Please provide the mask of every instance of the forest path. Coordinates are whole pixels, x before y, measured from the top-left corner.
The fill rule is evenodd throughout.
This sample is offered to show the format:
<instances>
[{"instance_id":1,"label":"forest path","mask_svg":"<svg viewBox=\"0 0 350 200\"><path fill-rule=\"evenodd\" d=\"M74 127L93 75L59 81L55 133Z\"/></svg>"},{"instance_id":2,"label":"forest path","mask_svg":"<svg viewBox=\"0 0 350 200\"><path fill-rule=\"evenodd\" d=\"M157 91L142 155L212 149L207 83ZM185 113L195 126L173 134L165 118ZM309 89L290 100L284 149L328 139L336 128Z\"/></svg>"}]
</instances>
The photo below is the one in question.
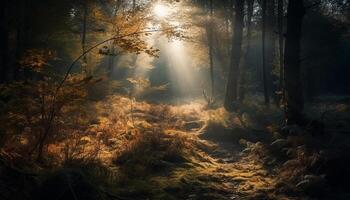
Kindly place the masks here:
<instances>
[{"instance_id":1,"label":"forest path","mask_svg":"<svg viewBox=\"0 0 350 200\"><path fill-rule=\"evenodd\" d=\"M115 162L124 178L119 183L115 192L126 199L143 199L208 200L257 199L268 199L269 191L273 190L276 180L271 171L261 164L259 160L244 152L246 147L254 148L255 143L240 144L240 138L246 138L248 132L237 125L237 120L232 114L228 113L222 108L211 110L204 109L203 104L196 103L177 106L153 104L153 105L143 102L134 102L130 114L130 106L124 106L130 104L130 100L124 98L116 97L102 105L102 113L106 113L103 118L104 123L111 127L103 126L103 131L112 130L111 134L116 135L116 130L125 130L122 123L119 128L114 122L120 120L121 116L129 116L125 121L130 130L136 132L135 136L126 135L122 131L117 135L128 143L132 137L135 142L125 150L120 152ZM106 148L106 153L125 148L125 142L120 142ZM116 154L110 153L111 157Z\"/></svg>"},{"instance_id":2,"label":"forest path","mask_svg":"<svg viewBox=\"0 0 350 200\"><path fill-rule=\"evenodd\" d=\"M197 200L228 200L237 199L241 200L246 199L273 199L270 194L274 189L276 182L276 178L271 171L252 155L244 153L246 144L239 144L238 138L247 132L238 129L234 129L218 127L208 127L208 121L200 127L198 131L187 131L183 134L193 135L195 141L192 146L194 154L183 167L175 167L173 171L163 177L170 183L162 189L168 193L177 197L176 199ZM254 148L255 143L250 143L250 148ZM198 119L199 123L203 119Z\"/></svg>"},{"instance_id":3,"label":"forest path","mask_svg":"<svg viewBox=\"0 0 350 200\"><path fill-rule=\"evenodd\" d=\"M192 176L192 181L197 181L203 185L199 184L199 193L193 194L191 199L220 199L224 200L233 199L267 199L269 195L268 192L273 190L276 181L273 173L254 158L242 153L242 147L234 141L226 140L221 140L205 137L204 142L216 146L216 149L205 152L203 157L208 157L208 160L202 160L199 164L198 176ZM234 130L231 134L235 134Z\"/></svg>"}]
</instances>

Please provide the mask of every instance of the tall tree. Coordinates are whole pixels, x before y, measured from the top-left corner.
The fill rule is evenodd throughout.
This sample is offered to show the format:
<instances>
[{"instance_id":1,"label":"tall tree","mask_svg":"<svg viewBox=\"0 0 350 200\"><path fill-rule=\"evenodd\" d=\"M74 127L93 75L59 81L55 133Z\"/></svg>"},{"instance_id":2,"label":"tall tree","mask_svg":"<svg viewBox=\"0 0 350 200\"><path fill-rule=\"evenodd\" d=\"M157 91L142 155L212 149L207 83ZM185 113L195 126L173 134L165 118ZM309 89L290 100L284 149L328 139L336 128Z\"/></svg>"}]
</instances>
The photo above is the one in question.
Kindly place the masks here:
<instances>
[{"instance_id":1,"label":"tall tree","mask_svg":"<svg viewBox=\"0 0 350 200\"><path fill-rule=\"evenodd\" d=\"M246 90L245 86L247 77L247 69L249 66L248 56L251 50L251 27L252 19L254 8L254 0L246 0L247 6L247 28L246 43L247 43L246 47L246 51L243 59L244 61L243 67L241 71L242 71L240 85L239 94L239 98L240 102L243 102L245 97Z\"/></svg>"},{"instance_id":2,"label":"tall tree","mask_svg":"<svg viewBox=\"0 0 350 200\"><path fill-rule=\"evenodd\" d=\"M82 27L81 43L82 47L82 52L85 52L86 50L86 44L87 28L88 10L88 1L84 0L82 4L83 8L83 12ZM88 65L87 61L87 57L85 54L83 57L83 73L87 74L87 65Z\"/></svg>"},{"instance_id":3,"label":"tall tree","mask_svg":"<svg viewBox=\"0 0 350 200\"><path fill-rule=\"evenodd\" d=\"M28 9L27 7L28 5L28 1L26 0L19 0L17 1L16 12L16 26L15 24L16 37L15 58L16 62L15 62L13 70L13 76L14 80L19 80L20 76L20 64L19 60L21 59L25 46L26 34L27 34L26 27L26 17Z\"/></svg>"},{"instance_id":4,"label":"tall tree","mask_svg":"<svg viewBox=\"0 0 350 200\"><path fill-rule=\"evenodd\" d=\"M233 32L232 41L231 60L229 72L228 82L227 82L225 99L224 106L227 110L233 110L233 103L237 100L238 96L238 82L240 71L239 66L241 55L241 51L243 32L244 5L244 0L236 0L234 4L235 6L235 14L234 25L232 28Z\"/></svg>"},{"instance_id":5,"label":"tall tree","mask_svg":"<svg viewBox=\"0 0 350 200\"><path fill-rule=\"evenodd\" d=\"M9 57L8 56L9 45L8 42L9 34L7 16L7 7L8 3L7 0L5 0L0 2L0 57L1 61L0 66L0 83L4 82L7 80L8 66Z\"/></svg>"},{"instance_id":6,"label":"tall tree","mask_svg":"<svg viewBox=\"0 0 350 200\"><path fill-rule=\"evenodd\" d=\"M278 14L278 25L279 43L279 57L280 71L279 90L281 93L282 91L282 99L284 94L284 91L283 93L284 75L284 71L283 73L284 67L283 63L284 45L284 41L283 26L283 22L284 4L284 0L278 0L278 6L277 10Z\"/></svg>"},{"instance_id":7,"label":"tall tree","mask_svg":"<svg viewBox=\"0 0 350 200\"><path fill-rule=\"evenodd\" d=\"M285 115L287 124L301 124L303 121L303 108L304 104L303 99L303 95L301 82L300 57L301 42L302 30L302 24L303 18L305 14L305 9L303 4L303 0L292 0L288 2L287 15L287 29L285 45L284 68L285 66L284 75L285 79L286 101L286 108Z\"/></svg>"},{"instance_id":8,"label":"tall tree","mask_svg":"<svg viewBox=\"0 0 350 200\"><path fill-rule=\"evenodd\" d=\"M266 20L267 4L267 0L263 0L262 3L262 72L263 78L264 96L265 104L268 105L269 105L270 101L269 90L268 77L267 79L268 71L266 65Z\"/></svg>"},{"instance_id":9,"label":"tall tree","mask_svg":"<svg viewBox=\"0 0 350 200\"><path fill-rule=\"evenodd\" d=\"M213 52L213 0L209 0L209 10L210 18L208 23L207 24L207 29L208 43L208 47L209 51L208 51L210 70L211 91L211 100L215 99L214 98L214 71Z\"/></svg>"},{"instance_id":10,"label":"tall tree","mask_svg":"<svg viewBox=\"0 0 350 200\"><path fill-rule=\"evenodd\" d=\"M276 23L275 0L269 0L267 1L266 2L266 21L265 19L266 27L266 35L265 52L266 72L265 70L269 97L274 99L275 100L276 100L275 96L276 98L275 92L276 88L273 81L275 76L272 72L274 67L274 59L276 50L275 46L277 37L276 30Z\"/></svg>"}]
</instances>

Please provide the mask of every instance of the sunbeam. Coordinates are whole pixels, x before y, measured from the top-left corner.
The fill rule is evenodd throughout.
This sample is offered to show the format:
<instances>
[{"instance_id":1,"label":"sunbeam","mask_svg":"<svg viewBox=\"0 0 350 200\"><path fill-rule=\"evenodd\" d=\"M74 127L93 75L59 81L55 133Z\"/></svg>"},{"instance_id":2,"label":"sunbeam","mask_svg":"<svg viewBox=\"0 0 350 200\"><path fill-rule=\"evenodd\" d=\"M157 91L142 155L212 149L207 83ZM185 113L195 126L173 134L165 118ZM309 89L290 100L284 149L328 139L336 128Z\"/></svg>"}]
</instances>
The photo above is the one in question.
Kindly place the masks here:
<instances>
[{"instance_id":1,"label":"sunbeam","mask_svg":"<svg viewBox=\"0 0 350 200\"><path fill-rule=\"evenodd\" d=\"M159 3L155 5L153 9L155 15L160 18L163 18L169 15L170 11L170 8L163 4L162 4Z\"/></svg>"}]
</instances>

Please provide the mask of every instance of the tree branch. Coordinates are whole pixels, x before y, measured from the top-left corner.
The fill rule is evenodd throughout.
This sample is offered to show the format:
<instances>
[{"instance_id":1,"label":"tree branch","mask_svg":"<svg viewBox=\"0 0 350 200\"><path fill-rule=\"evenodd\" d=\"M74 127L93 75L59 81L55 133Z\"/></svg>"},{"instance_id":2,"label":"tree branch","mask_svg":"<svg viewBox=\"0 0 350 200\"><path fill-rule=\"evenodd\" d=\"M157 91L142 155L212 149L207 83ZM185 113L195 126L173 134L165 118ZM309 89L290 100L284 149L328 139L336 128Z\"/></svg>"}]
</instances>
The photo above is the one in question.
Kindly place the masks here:
<instances>
[{"instance_id":1,"label":"tree branch","mask_svg":"<svg viewBox=\"0 0 350 200\"><path fill-rule=\"evenodd\" d=\"M170 30L173 28L169 28L167 29L160 29L150 30L135 32L119 36L115 36L111 38L105 40L94 45L86 50L74 60L73 61L69 66L64 76L64 77L60 83L57 87L54 94L52 104L51 110L48 118L48 122L46 127L44 130L42 137L39 137L39 140L34 147L32 151L30 151L29 155L31 155L38 147L44 143L52 127L52 123L55 117L56 113L56 106L57 96L60 90L67 79L73 68L77 62L87 54L96 48L110 41L112 41L120 39L131 36L144 34L149 33L160 32ZM38 159L42 159L40 158L38 157Z\"/></svg>"}]
</instances>

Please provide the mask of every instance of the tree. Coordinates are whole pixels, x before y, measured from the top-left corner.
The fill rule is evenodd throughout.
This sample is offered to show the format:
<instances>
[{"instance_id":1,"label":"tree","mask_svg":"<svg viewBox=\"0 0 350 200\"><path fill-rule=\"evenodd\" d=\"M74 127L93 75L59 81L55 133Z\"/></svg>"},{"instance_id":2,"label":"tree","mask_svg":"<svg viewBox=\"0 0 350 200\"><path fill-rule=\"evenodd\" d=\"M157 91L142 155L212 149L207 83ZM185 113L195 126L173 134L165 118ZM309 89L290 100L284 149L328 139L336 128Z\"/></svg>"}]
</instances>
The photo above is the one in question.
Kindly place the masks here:
<instances>
[{"instance_id":1,"label":"tree","mask_svg":"<svg viewBox=\"0 0 350 200\"><path fill-rule=\"evenodd\" d=\"M279 43L279 56L280 72L279 91L282 92L282 99L284 94L283 90L284 86L283 87L284 81L284 72L283 59L284 49L283 51L284 43L283 24L283 18L284 4L284 0L278 0L278 9L277 7L278 16L277 21L278 19L278 25Z\"/></svg>"},{"instance_id":2,"label":"tree","mask_svg":"<svg viewBox=\"0 0 350 200\"><path fill-rule=\"evenodd\" d=\"M7 10L7 0L5 0L0 2L0 41L1 39L0 46L0 54L1 58L0 69L0 83L2 83L6 81L7 80L8 66L8 49L9 51L8 42L8 37L9 33L8 31Z\"/></svg>"},{"instance_id":3,"label":"tree","mask_svg":"<svg viewBox=\"0 0 350 200\"><path fill-rule=\"evenodd\" d=\"M208 52L210 71L211 90L211 99L208 100L209 104L213 102L215 97L214 90L214 69L213 52L213 48L214 50L213 43L213 4L213 0L209 0L209 12L210 18L208 23L207 21L206 31L208 39Z\"/></svg>"},{"instance_id":4,"label":"tree","mask_svg":"<svg viewBox=\"0 0 350 200\"><path fill-rule=\"evenodd\" d=\"M16 80L20 80L22 74L20 72L20 65L19 61L22 57L22 55L24 52L25 45L24 43L26 38L27 30L26 32L27 19L26 19L28 8L28 1L26 0L19 0L17 5L15 9L16 9L16 23L14 28L15 28L16 35L15 42L16 46L15 47L15 62L13 70L13 79Z\"/></svg>"},{"instance_id":5,"label":"tree","mask_svg":"<svg viewBox=\"0 0 350 200\"><path fill-rule=\"evenodd\" d=\"M253 11L254 9L254 0L248 0L246 1L247 5L247 30L246 43L247 43L246 47L246 51L243 60L244 58L244 64L242 70L240 85L239 94L239 99L241 103L244 101L246 90L245 85L246 83L247 69L249 65L248 58L248 56L251 50L251 34L252 30L251 28Z\"/></svg>"},{"instance_id":6,"label":"tree","mask_svg":"<svg viewBox=\"0 0 350 200\"><path fill-rule=\"evenodd\" d=\"M267 25L266 21L267 3L266 1L268 0L263 0L262 3L262 67L263 81L264 95L265 105L269 105L270 101L269 91L268 76L268 72L269 74L266 64L266 23Z\"/></svg>"},{"instance_id":7,"label":"tree","mask_svg":"<svg viewBox=\"0 0 350 200\"><path fill-rule=\"evenodd\" d=\"M285 116L287 124L302 124L303 122L303 95L300 74L300 56L302 29L302 24L303 18L305 14L305 9L303 5L303 0L293 0L289 2L287 10L287 29L285 45L284 68L285 66L284 75L285 79L286 103L286 107Z\"/></svg>"},{"instance_id":8,"label":"tree","mask_svg":"<svg viewBox=\"0 0 350 200\"><path fill-rule=\"evenodd\" d=\"M266 24L266 31L265 56L266 72L265 70L266 75L266 79L268 91L269 98L271 98L275 99L275 92L276 88L274 84L274 80L275 76L272 72L274 67L274 59L276 50L275 46L276 36L276 26L275 4L275 0L269 0L267 1L266 2L266 14L265 12L266 18L265 22Z\"/></svg>"},{"instance_id":9,"label":"tree","mask_svg":"<svg viewBox=\"0 0 350 200\"><path fill-rule=\"evenodd\" d=\"M241 51L243 32L244 4L244 0L236 0L234 6L235 4L235 15L234 26L232 27L233 31L232 41L231 60L229 72L228 80L226 88L226 93L224 103L224 107L228 110L233 110L233 103L237 100L238 96L238 82L240 71L239 67L241 55Z\"/></svg>"},{"instance_id":10,"label":"tree","mask_svg":"<svg viewBox=\"0 0 350 200\"><path fill-rule=\"evenodd\" d=\"M85 52L86 50L86 42L87 28L88 10L88 1L85 0L83 3L83 14L82 29L81 38L82 52ZM86 54L83 58L83 73L87 74L87 59Z\"/></svg>"}]
</instances>

